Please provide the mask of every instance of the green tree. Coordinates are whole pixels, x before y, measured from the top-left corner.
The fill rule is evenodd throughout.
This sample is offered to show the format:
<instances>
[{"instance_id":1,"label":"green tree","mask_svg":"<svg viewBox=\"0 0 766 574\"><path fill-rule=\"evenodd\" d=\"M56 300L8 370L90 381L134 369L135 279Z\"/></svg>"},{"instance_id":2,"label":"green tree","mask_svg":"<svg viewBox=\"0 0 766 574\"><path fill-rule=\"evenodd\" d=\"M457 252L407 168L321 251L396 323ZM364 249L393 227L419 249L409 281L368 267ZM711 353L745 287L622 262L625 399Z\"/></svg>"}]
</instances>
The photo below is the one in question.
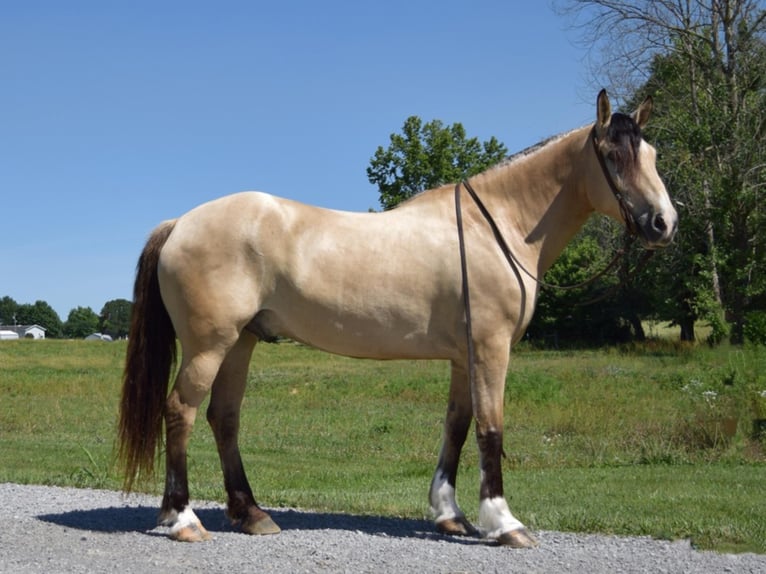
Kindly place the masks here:
<instances>
[{"instance_id":1,"label":"green tree","mask_svg":"<svg viewBox=\"0 0 766 574\"><path fill-rule=\"evenodd\" d=\"M98 327L99 319L98 315L89 307L84 307L78 306L70 311L67 319L63 327L64 335L69 338L84 338L97 331Z\"/></svg>"},{"instance_id":2,"label":"green tree","mask_svg":"<svg viewBox=\"0 0 766 574\"><path fill-rule=\"evenodd\" d=\"M62 336L62 322L55 310L46 301L38 300L33 305L27 304L22 304L18 306L16 316L17 323L27 325L37 324L46 329L46 337L51 338L58 338Z\"/></svg>"},{"instance_id":3,"label":"green tree","mask_svg":"<svg viewBox=\"0 0 766 574\"><path fill-rule=\"evenodd\" d=\"M534 317L527 331L529 339L546 346L599 345L646 338L641 320L654 315L653 301L647 294L653 284L654 260L646 260L646 252L627 238L622 227L604 217L597 216L591 218L577 236L573 239L543 278L547 284L569 286L584 283L583 287L560 289L545 286L541 289Z\"/></svg>"},{"instance_id":4,"label":"green tree","mask_svg":"<svg viewBox=\"0 0 766 574\"><path fill-rule=\"evenodd\" d=\"M132 308L132 303L125 299L111 300L104 304L99 317L99 330L115 339L126 337L129 332Z\"/></svg>"},{"instance_id":5,"label":"green tree","mask_svg":"<svg viewBox=\"0 0 766 574\"><path fill-rule=\"evenodd\" d=\"M482 143L476 138L468 138L464 128L459 122L446 127L439 119L424 124L418 116L410 116L404 123L401 134L391 134L389 148L378 147L367 169L367 175L370 182L379 188L380 202L384 209L390 209L421 191L452 183L481 172L507 156L507 148L494 137Z\"/></svg>"},{"instance_id":6,"label":"green tree","mask_svg":"<svg viewBox=\"0 0 766 574\"><path fill-rule=\"evenodd\" d=\"M763 24L766 11L755 12L751 2L723 2L711 16L710 25L719 24L719 29L705 29L693 38L676 36L677 51L655 57L651 76L644 89L658 93L666 103L655 124L662 168L683 203L685 225L675 258L677 264L667 272L679 308L687 312L686 325L695 317L705 319L714 327L710 342L720 341L729 331L724 316L731 321L731 342L741 343L748 312L761 307L765 292L766 245L761 231L766 225L766 218L759 199L766 182L766 43L756 27L759 20Z\"/></svg>"},{"instance_id":7,"label":"green tree","mask_svg":"<svg viewBox=\"0 0 766 574\"><path fill-rule=\"evenodd\" d=\"M663 255L664 265L654 277L662 276L667 282L655 281L657 291L651 295L666 316L681 325L682 337L692 339L695 319L706 319L714 328L713 343L728 332L724 317L731 321L731 341L740 344L748 312L763 306L766 301L766 246L762 231L766 223L761 198L766 181L766 11L761 0L713 0L693 2L672 0L571 0L565 3L573 13L582 15L583 40L600 55L599 82L613 86L612 93L622 86L626 101L636 101L649 91L659 104L648 131L659 152L658 164L672 194L680 201L681 223L676 245Z\"/></svg>"},{"instance_id":8,"label":"green tree","mask_svg":"<svg viewBox=\"0 0 766 574\"><path fill-rule=\"evenodd\" d=\"M13 325L19 305L15 300L8 296L4 296L0 301L0 324L5 325Z\"/></svg>"}]
</instances>

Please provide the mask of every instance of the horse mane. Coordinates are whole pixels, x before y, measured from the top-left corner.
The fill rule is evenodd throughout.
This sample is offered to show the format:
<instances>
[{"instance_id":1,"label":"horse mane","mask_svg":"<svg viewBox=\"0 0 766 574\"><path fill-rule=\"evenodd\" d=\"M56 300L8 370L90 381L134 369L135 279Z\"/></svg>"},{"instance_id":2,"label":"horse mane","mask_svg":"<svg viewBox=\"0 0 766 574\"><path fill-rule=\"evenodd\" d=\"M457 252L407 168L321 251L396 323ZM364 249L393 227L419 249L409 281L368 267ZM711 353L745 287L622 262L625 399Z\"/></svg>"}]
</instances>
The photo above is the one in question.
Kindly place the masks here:
<instances>
[{"instance_id":1,"label":"horse mane","mask_svg":"<svg viewBox=\"0 0 766 574\"><path fill-rule=\"evenodd\" d=\"M544 148L548 145L566 137L578 129L571 130L549 137L518 152L512 154L501 160L497 163L487 168L484 173L503 168L523 159L533 155L538 151ZM424 189L419 191L395 206L391 209L396 209L411 202L432 189ZM448 182L440 184L441 186L453 184L458 182ZM439 186L433 189L438 189Z\"/></svg>"},{"instance_id":2,"label":"horse mane","mask_svg":"<svg viewBox=\"0 0 766 574\"><path fill-rule=\"evenodd\" d=\"M632 116L620 113L615 113L612 116L606 136L606 139L615 145L614 156L614 161L617 165L618 170L622 173L624 178L630 178L636 167L638 156L638 149L641 143L642 137L642 131Z\"/></svg>"},{"instance_id":3,"label":"horse mane","mask_svg":"<svg viewBox=\"0 0 766 574\"><path fill-rule=\"evenodd\" d=\"M513 153L503 160L488 169L487 171L504 168L512 164L534 155L539 151L551 144L562 139L581 128L578 128L548 137L520 151Z\"/></svg>"}]
</instances>

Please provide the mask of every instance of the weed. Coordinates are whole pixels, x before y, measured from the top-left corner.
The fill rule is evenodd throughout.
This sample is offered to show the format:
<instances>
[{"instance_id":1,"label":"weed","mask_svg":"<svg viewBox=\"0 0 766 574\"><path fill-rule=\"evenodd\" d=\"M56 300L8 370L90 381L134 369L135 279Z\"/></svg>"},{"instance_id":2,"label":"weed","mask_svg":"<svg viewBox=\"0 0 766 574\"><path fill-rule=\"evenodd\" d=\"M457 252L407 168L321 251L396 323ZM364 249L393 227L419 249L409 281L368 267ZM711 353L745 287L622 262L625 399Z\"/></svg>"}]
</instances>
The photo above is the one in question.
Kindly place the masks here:
<instances>
[{"instance_id":1,"label":"weed","mask_svg":"<svg viewBox=\"0 0 766 574\"><path fill-rule=\"evenodd\" d=\"M74 471L70 476L73 486L80 487L86 487L99 489L108 487L110 483L110 471L109 464L105 463L98 463L91 451L80 444L80 448L86 456L88 460L87 464L81 466Z\"/></svg>"}]
</instances>

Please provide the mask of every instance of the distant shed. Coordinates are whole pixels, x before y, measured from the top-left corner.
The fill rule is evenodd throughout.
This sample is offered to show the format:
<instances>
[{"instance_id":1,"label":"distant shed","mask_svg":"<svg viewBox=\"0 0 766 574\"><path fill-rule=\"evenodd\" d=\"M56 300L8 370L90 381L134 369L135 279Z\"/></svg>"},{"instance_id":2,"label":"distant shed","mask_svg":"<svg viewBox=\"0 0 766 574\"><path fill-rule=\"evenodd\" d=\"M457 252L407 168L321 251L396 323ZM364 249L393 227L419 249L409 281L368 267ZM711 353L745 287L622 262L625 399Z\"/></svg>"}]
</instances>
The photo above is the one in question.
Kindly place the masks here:
<instances>
[{"instance_id":1,"label":"distant shed","mask_svg":"<svg viewBox=\"0 0 766 574\"><path fill-rule=\"evenodd\" d=\"M84 340L96 340L108 342L112 342L113 340L111 336L107 334L97 333L93 333L84 338L86 339Z\"/></svg>"},{"instance_id":2,"label":"distant shed","mask_svg":"<svg viewBox=\"0 0 766 574\"><path fill-rule=\"evenodd\" d=\"M43 326L36 325L4 325L0 326L0 331L10 332L16 334L16 337L0 337L0 340L5 339L32 338L30 339L45 339L45 334L46 330Z\"/></svg>"}]
</instances>

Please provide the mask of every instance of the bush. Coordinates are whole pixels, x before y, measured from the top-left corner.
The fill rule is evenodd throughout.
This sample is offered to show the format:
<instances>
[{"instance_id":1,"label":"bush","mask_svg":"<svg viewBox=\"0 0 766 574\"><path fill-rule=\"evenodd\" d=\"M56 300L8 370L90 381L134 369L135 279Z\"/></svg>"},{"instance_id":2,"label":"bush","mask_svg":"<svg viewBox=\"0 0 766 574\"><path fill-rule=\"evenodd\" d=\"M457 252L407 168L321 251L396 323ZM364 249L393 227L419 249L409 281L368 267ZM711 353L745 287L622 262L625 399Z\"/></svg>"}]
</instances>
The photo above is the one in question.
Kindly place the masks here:
<instances>
[{"instance_id":1,"label":"bush","mask_svg":"<svg viewBox=\"0 0 766 574\"><path fill-rule=\"evenodd\" d=\"M753 311L745 315L745 323L743 329L745 340L756 345L766 345L766 312L762 311Z\"/></svg>"}]
</instances>

